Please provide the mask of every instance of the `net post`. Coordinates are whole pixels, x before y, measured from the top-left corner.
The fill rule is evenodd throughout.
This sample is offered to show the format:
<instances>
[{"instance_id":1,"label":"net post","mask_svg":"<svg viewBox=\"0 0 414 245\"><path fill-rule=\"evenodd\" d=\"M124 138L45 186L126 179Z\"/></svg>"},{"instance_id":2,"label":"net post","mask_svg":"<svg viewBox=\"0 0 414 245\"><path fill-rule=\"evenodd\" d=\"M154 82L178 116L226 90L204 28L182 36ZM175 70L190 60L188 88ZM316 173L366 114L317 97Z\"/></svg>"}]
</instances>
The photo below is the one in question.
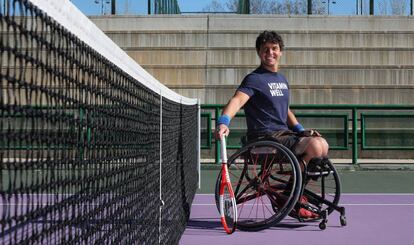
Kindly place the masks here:
<instances>
[{"instance_id":1,"label":"net post","mask_svg":"<svg viewBox=\"0 0 414 245\"><path fill-rule=\"evenodd\" d=\"M159 92L160 94L160 124L159 129L160 133L159 137L160 139L160 143L159 147L160 151L159 166L159 199L160 203L159 210L159 225L158 244L161 244L161 240L162 222L162 207L164 203L162 199L162 125L162 113L163 109L162 102L162 92L161 88Z\"/></svg>"},{"instance_id":2,"label":"net post","mask_svg":"<svg viewBox=\"0 0 414 245\"><path fill-rule=\"evenodd\" d=\"M198 133L197 138L198 136L197 145L197 157L198 175L198 189L201 189L201 110L200 101L201 100L197 99L197 105L198 129Z\"/></svg>"}]
</instances>

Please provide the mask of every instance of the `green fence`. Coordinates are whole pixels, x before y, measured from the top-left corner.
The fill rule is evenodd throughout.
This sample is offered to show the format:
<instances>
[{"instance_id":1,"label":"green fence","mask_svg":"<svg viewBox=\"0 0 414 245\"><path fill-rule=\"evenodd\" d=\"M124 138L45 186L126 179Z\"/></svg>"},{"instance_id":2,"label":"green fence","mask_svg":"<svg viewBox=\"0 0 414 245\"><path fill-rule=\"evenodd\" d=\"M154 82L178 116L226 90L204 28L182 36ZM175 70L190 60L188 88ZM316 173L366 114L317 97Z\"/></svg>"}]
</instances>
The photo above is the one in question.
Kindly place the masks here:
<instances>
[{"instance_id":1,"label":"green fence","mask_svg":"<svg viewBox=\"0 0 414 245\"><path fill-rule=\"evenodd\" d=\"M358 164L358 150L362 151L377 150L414 150L414 144L414 105L321 105L315 104L313 105L291 105L291 107L300 122L307 128L313 128L318 129L328 141L331 150L351 150L352 164ZM219 146L212 135L215 125L215 121L220 115L224 105L214 104L206 104L201 106L202 111L201 118L201 148L204 149L214 150L214 158L216 163L219 163ZM228 139L228 149L236 149L241 147L241 138L246 134L246 126L243 112L237 114L230 125L231 133Z\"/></svg>"},{"instance_id":2,"label":"green fence","mask_svg":"<svg viewBox=\"0 0 414 245\"><path fill-rule=\"evenodd\" d=\"M353 165L358 163L358 152L365 151L414 151L414 105L290 105L300 122L307 128L313 128L318 129L328 141L331 150L350 151ZM201 105L201 151L212 152L209 158L213 158L215 162L219 163L219 146L212 135L215 127L215 121L221 113L223 105ZM18 115L11 116L2 115L2 133L8 130L20 131L23 127L30 128L31 132L39 135L39 139L57 133L52 126L37 123L36 116L42 117L40 107L31 121L23 120L24 118ZM78 141L88 143L92 137L97 138L101 134L92 131L88 128L79 128L72 125L61 125L59 129L60 136L71 139L81 155L83 144L79 145L77 139L86 139ZM232 121L230 127L231 133L228 139L228 149L237 149L241 147L241 138L246 134L245 116L242 110ZM45 147L41 139L38 144L29 146L22 142L18 143L2 138L0 142L0 150L5 148L17 150L34 149L40 150ZM86 117L85 111L81 110L68 108L66 116L82 122ZM60 145L52 146L47 147L69 147ZM12 130L5 125L14 125ZM96 119L98 115L92 115Z\"/></svg>"}]
</instances>

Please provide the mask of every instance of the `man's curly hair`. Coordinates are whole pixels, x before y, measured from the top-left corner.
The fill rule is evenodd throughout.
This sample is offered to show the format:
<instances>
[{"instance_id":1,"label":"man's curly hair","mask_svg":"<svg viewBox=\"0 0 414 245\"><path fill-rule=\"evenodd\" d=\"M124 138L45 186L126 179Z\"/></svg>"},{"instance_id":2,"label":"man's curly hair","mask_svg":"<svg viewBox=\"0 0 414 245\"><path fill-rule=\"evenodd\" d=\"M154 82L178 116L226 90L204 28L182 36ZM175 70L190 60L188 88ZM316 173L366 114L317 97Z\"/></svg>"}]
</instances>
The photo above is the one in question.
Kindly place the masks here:
<instances>
[{"instance_id":1,"label":"man's curly hair","mask_svg":"<svg viewBox=\"0 0 414 245\"><path fill-rule=\"evenodd\" d=\"M273 31L264 31L257 37L256 42L256 51L259 52L261 46L263 45L267 42L271 42L275 44L279 44L280 50L283 51L284 47L284 43L282 38L280 35Z\"/></svg>"}]
</instances>

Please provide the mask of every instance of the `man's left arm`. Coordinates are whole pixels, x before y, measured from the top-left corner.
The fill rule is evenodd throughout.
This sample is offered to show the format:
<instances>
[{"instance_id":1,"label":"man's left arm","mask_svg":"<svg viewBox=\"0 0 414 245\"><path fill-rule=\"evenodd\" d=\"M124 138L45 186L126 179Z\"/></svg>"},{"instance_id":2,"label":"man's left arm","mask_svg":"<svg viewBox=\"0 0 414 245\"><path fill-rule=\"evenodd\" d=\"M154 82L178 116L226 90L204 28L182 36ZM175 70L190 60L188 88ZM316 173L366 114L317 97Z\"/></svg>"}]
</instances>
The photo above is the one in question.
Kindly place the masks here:
<instances>
[{"instance_id":1,"label":"man's left arm","mask_svg":"<svg viewBox=\"0 0 414 245\"><path fill-rule=\"evenodd\" d=\"M304 130L303 126L299 123L296 117L293 112L292 112L289 107L287 117L287 124L289 128L294 129L296 128L294 127L298 127L298 130L301 126L303 129L302 131L304 131ZM296 125L301 125L299 126Z\"/></svg>"},{"instance_id":2,"label":"man's left arm","mask_svg":"<svg viewBox=\"0 0 414 245\"><path fill-rule=\"evenodd\" d=\"M321 135L318 131L314 129L310 129L306 130L305 129L298 121L296 117L293 112L289 109L288 108L287 123L289 128L300 135L305 136L321 136Z\"/></svg>"}]
</instances>

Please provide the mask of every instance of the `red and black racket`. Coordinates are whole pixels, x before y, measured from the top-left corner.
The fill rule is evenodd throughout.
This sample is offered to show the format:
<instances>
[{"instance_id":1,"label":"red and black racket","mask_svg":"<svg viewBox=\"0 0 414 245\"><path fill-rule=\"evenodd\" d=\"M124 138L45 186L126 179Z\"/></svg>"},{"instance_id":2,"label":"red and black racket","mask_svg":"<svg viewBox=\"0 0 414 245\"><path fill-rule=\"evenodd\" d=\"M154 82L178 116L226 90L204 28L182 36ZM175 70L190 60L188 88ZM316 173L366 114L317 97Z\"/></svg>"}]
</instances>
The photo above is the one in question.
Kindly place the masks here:
<instances>
[{"instance_id":1,"label":"red and black racket","mask_svg":"<svg viewBox=\"0 0 414 245\"><path fill-rule=\"evenodd\" d=\"M237 209L236 202L229 175L228 171L227 160L227 156L226 143L225 136L222 136L221 141L221 180L219 192L220 198L220 209L221 221L224 228L227 234L231 234L235 231L236 227L237 219Z\"/></svg>"}]
</instances>

